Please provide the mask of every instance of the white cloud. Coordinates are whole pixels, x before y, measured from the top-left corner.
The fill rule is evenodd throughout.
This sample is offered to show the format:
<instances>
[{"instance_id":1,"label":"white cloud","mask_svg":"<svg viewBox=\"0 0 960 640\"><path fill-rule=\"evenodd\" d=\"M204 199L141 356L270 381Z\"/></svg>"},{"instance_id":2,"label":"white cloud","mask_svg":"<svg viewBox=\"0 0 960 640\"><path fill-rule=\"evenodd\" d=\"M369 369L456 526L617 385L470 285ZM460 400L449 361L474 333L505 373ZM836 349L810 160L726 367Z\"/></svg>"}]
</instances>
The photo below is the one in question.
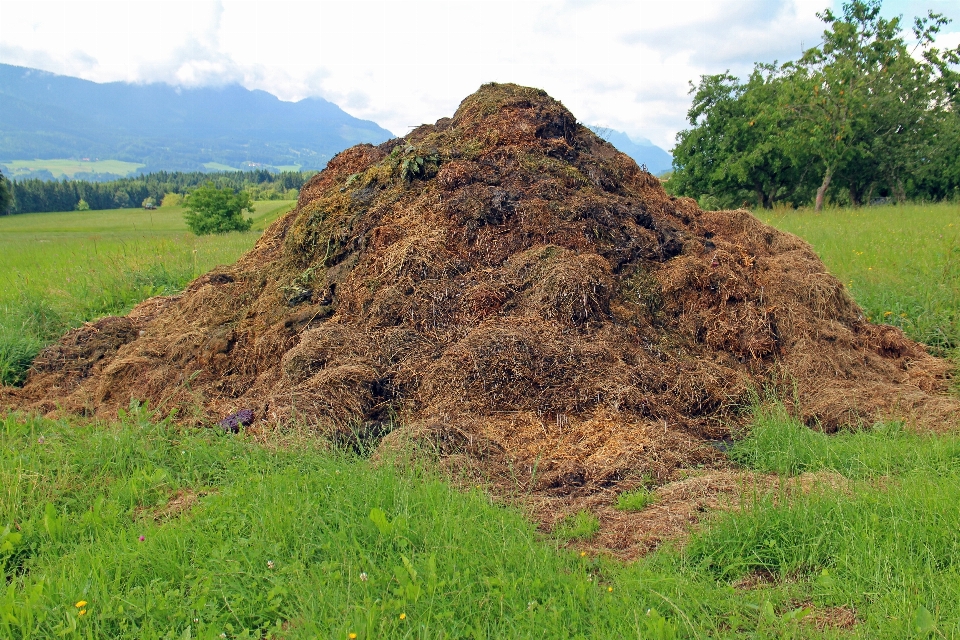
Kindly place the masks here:
<instances>
[{"instance_id":1,"label":"white cloud","mask_svg":"<svg viewBox=\"0 0 960 640\"><path fill-rule=\"evenodd\" d=\"M238 82L292 100L319 95L402 135L412 126L452 114L460 100L486 81L515 82L541 87L563 102L584 122L620 129L669 149L676 131L685 125L689 82L707 73L748 71L753 61L787 60L817 41L823 25L814 17L827 0L604 0L551 2L536 0L379 0L304 2L0 2L0 62L36 67L98 81L160 81L185 86Z\"/></svg>"}]
</instances>

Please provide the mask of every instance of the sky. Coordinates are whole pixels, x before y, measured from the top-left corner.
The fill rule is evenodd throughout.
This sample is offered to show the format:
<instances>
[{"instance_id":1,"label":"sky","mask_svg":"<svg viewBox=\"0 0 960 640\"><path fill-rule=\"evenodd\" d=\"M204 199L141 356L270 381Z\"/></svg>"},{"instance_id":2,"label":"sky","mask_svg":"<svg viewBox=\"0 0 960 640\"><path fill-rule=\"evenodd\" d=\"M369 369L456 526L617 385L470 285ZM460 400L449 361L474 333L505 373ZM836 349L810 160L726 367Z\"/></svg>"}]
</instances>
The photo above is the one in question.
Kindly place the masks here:
<instances>
[{"instance_id":1,"label":"sky","mask_svg":"<svg viewBox=\"0 0 960 640\"><path fill-rule=\"evenodd\" d=\"M645 138L668 150L686 123L690 84L702 75L728 71L745 75L755 62L786 61L819 42L824 24L816 17L832 0L492 0L408 0L283 2L230 1L18 2L0 0L0 61L98 81L162 82L185 87L235 83L269 92L286 101L320 95L353 115L373 121L401 136L415 126L452 114L461 100L486 82L511 82L540 87L565 104L581 122L624 131L637 140ZM932 9L954 18L938 41L945 46L960 45L960 0L886 0L883 13L911 18Z\"/></svg>"}]
</instances>

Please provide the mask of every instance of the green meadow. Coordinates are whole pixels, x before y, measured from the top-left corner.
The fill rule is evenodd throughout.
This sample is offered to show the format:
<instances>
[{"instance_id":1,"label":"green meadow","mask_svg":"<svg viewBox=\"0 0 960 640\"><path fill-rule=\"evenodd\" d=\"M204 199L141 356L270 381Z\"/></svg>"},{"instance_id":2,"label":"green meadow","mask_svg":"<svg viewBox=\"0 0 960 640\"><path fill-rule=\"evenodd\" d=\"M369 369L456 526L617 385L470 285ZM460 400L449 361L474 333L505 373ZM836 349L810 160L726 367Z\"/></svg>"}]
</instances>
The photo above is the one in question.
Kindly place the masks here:
<instances>
[{"instance_id":1,"label":"green meadow","mask_svg":"<svg viewBox=\"0 0 960 640\"><path fill-rule=\"evenodd\" d=\"M899 326L911 337L930 346L940 355L946 355L960 347L960 202L942 204L868 207L857 209L828 209L818 214L810 210L757 212L758 217L782 230L799 235L810 243L832 273L841 279L872 321Z\"/></svg>"},{"instance_id":2,"label":"green meadow","mask_svg":"<svg viewBox=\"0 0 960 640\"><path fill-rule=\"evenodd\" d=\"M77 173L96 173L113 174L119 176L127 176L146 165L116 160L88 160L66 159L48 159L46 160L19 160L3 163L10 177L14 178L34 172L46 170L50 172L55 179L73 179Z\"/></svg>"},{"instance_id":3,"label":"green meadow","mask_svg":"<svg viewBox=\"0 0 960 640\"><path fill-rule=\"evenodd\" d=\"M184 429L135 404L111 422L52 420L12 413L0 419L0 638L646 638L960 638L960 435L920 435L894 423L829 436L807 429L776 407L755 410L750 430L727 452L736 465L774 478L768 491L745 485L743 509L709 514L685 544L668 544L631 564L578 551L596 530L595 518L570 519L554 531L539 531L520 509L494 501L484 487L455 488L426 454L379 463L306 435L282 434L262 442L212 429ZM139 298L176 289L214 264L231 261L255 241L257 233L198 238L185 234L176 211L126 212L40 214L0 220L4 331L54 309L67 323L128 309ZM946 354L957 350L957 205L759 214L779 227L806 237L874 319L892 322ZM626 494L616 504L626 511L657 503L654 491ZM290 204L262 203L257 218L264 223ZM796 488L813 474L824 481ZM36 336L37 345L54 339L52 333Z\"/></svg>"},{"instance_id":4,"label":"green meadow","mask_svg":"<svg viewBox=\"0 0 960 640\"><path fill-rule=\"evenodd\" d=\"M290 201L267 201L255 203L254 226L250 232L198 237L187 231L181 207L166 207L150 211L140 209L28 214L0 217L0 382L18 383L35 354L70 328L104 315L123 313L145 298L178 292L191 280L219 264L230 264L253 245L265 225L293 206Z\"/></svg>"}]
</instances>

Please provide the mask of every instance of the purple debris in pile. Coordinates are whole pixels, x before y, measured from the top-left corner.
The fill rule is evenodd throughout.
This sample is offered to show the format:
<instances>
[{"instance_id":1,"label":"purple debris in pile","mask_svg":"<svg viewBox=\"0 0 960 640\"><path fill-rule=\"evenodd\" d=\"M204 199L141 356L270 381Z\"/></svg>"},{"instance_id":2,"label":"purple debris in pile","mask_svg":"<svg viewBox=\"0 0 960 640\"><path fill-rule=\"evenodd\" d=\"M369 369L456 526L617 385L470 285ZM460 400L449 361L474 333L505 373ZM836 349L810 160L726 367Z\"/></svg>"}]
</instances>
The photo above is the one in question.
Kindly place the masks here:
<instances>
[{"instance_id":1,"label":"purple debris in pile","mask_svg":"<svg viewBox=\"0 0 960 640\"><path fill-rule=\"evenodd\" d=\"M254 415L252 409L241 409L220 421L219 425L227 432L238 432L241 426L247 426L253 423Z\"/></svg>"}]
</instances>

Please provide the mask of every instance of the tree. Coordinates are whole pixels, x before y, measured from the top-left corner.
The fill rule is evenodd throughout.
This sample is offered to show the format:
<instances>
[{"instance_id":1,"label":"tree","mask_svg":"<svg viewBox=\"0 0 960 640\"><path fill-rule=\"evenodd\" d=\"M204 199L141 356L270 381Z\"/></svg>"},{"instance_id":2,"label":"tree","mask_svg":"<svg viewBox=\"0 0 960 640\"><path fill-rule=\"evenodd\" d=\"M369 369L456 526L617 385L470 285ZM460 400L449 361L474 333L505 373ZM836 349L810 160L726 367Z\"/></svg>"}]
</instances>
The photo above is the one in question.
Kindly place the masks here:
<instances>
[{"instance_id":1,"label":"tree","mask_svg":"<svg viewBox=\"0 0 960 640\"><path fill-rule=\"evenodd\" d=\"M13 206L13 191L9 182L5 176L0 171L0 215L7 215L11 210Z\"/></svg>"},{"instance_id":2,"label":"tree","mask_svg":"<svg viewBox=\"0 0 960 640\"><path fill-rule=\"evenodd\" d=\"M958 62L958 51L941 52L933 47L936 34L949 20L930 11L928 17L915 20L914 33L922 56L918 59L912 56L903 37L899 18L885 19L880 15L880 0L854 0L844 4L840 16L828 9L818 16L828 25L821 44L806 51L798 61L784 66L788 93L786 103L796 115L799 129L808 151L818 161L821 177L815 200L816 209L821 210L832 180L843 175L853 204L857 204L878 178L883 178L900 200L904 199L904 177L921 155L956 86L956 74L949 66Z\"/></svg>"},{"instance_id":3,"label":"tree","mask_svg":"<svg viewBox=\"0 0 960 640\"><path fill-rule=\"evenodd\" d=\"M779 100L783 82L775 65L758 65L745 83L728 74L703 76L699 85L691 90L695 95L687 117L693 129L680 132L677 137L678 143L673 152L675 170L670 180L672 190L701 198L715 199L720 206L739 206L744 200L754 200L758 206L769 209L777 202L796 195L798 185L803 182L806 164L795 157L797 153L786 144L791 115L780 107Z\"/></svg>"},{"instance_id":4,"label":"tree","mask_svg":"<svg viewBox=\"0 0 960 640\"><path fill-rule=\"evenodd\" d=\"M126 208L130 206L131 202L130 197L127 191L121 189L116 191L113 198L114 203L117 208Z\"/></svg>"},{"instance_id":5,"label":"tree","mask_svg":"<svg viewBox=\"0 0 960 640\"><path fill-rule=\"evenodd\" d=\"M667 186L673 194L691 196L723 206L735 206L749 199L766 208L783 201L798 202L813 197L817 210L822 208L831 188L843 188L838 199L857 205L869 201L875 191L892 194L901 202L908 196L942 198L957 193L957 115L960 110L960 47L941 51L934 46L936 36L948 20L935 12L913 21L914 49L905 42L900 17L887 20L880 15L880 0L851 0L836 14L829 10L817 15L827 24L822 43L804 52L800 59L781 66L758 64L746 82L728 74L701 77L688 116L692 128L679 133L674 151L674 173Z\"/></svg>"},{"instance_id":6,"label":"tree","mask_svg":"<svg viewBox=\"0 0 960 640\"><path fill-rule=\"evenodd\" d=\"M242 211L254 212L249 194L245 192L237 192L229 188L217 188L211 182L196 189L186 197L185 206L187 210L184 215L188 227L197 235L249 230L253 222L252 218L242 218Z\"/></svg>"},{"instance_id":7,"label":"tree","mask_svg":"<svg viewBox=\"0 0 960 640\"><path fill-rule=\"evenodd\" d=\"M180 193L171 192L165 194L162 198L161 202L160 207L167 207L180 206L183 202L183 197Z\"/></svg>"},{"instance_id":8,"label":"tree","mask_svg":"<svg viewBox=\"0 0 960 640\"><path fill-rule=\"evenodd\" d=\"M90 211L90 206L85 199L81 198L78 202L76 206L76 211Z\"/></svg>"}]
</instances>

